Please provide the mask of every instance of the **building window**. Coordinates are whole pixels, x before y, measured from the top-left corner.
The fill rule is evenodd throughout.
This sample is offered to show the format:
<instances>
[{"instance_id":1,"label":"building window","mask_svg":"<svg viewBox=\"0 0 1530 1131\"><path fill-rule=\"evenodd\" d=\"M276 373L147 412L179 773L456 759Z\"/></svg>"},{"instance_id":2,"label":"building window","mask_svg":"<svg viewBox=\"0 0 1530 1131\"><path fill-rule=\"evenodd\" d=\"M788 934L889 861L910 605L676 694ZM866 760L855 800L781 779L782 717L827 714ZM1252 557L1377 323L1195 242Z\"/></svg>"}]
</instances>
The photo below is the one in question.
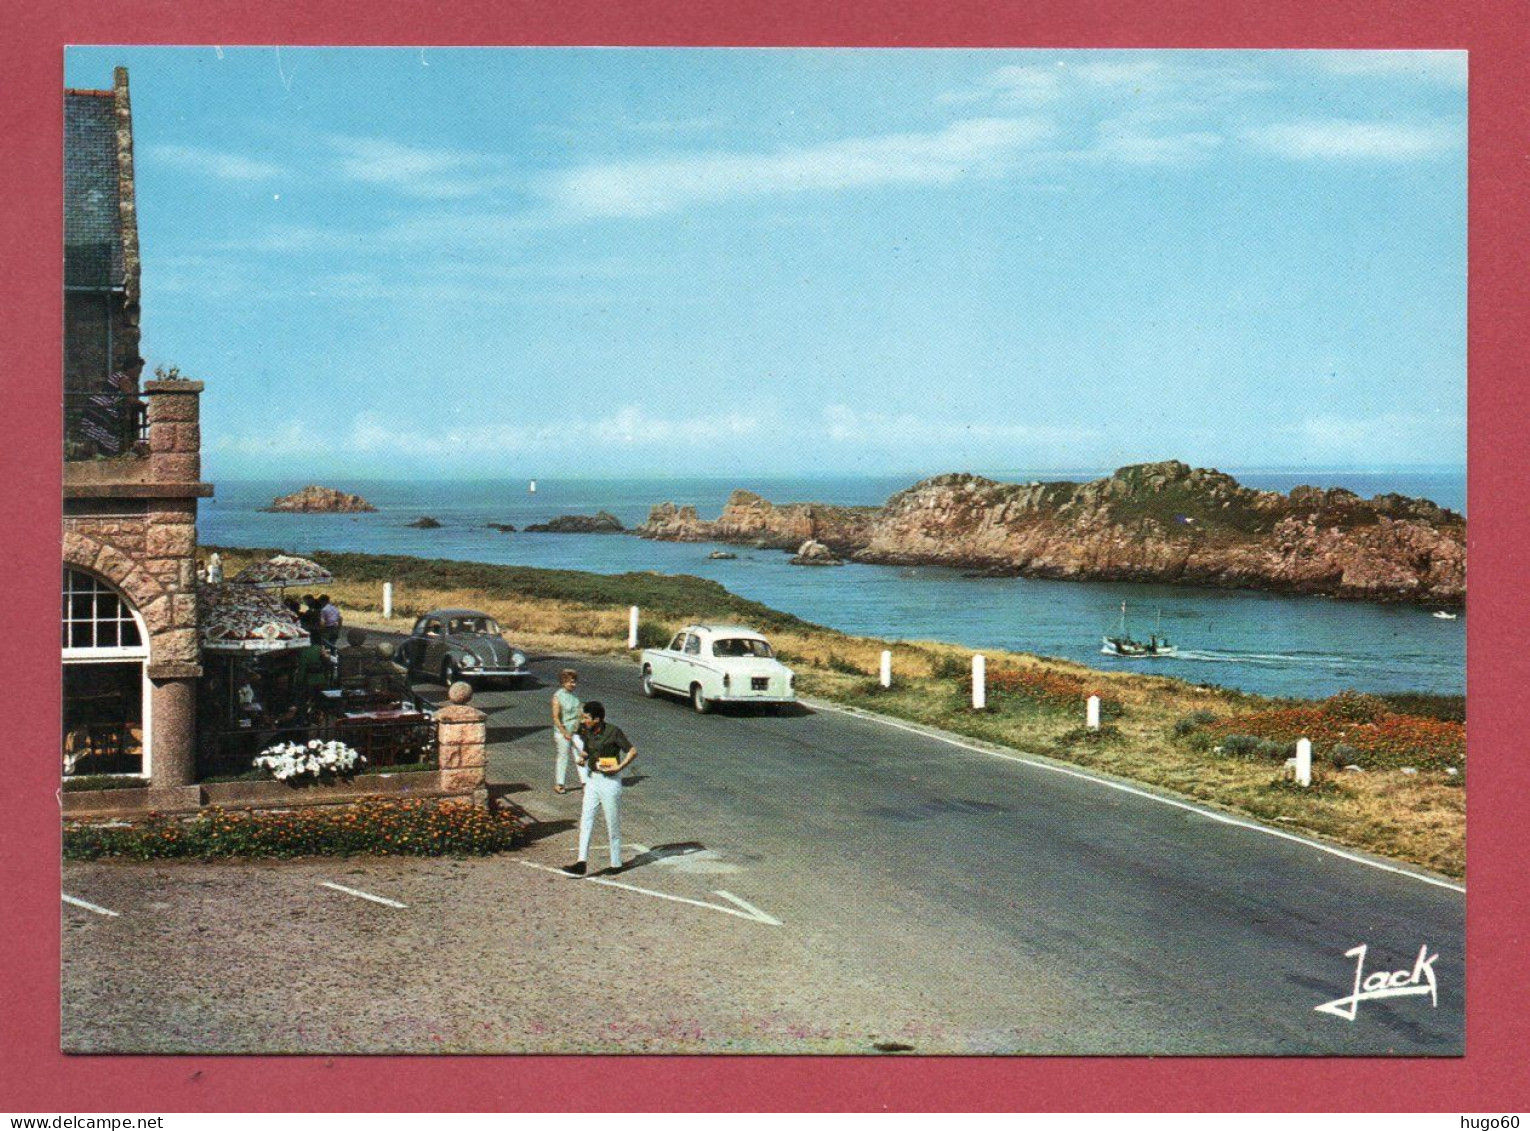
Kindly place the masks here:
<instances>
[{"instance_id":1,"label":"building window","mask_svg":"<svg viewBox=\"0 0 1530 1131\"><path fill-rule=\"evenodd\" d=\"M63 722L63 769L66 776L109 774L147 775L148 771L147 703L149 698L146 667L149 652L145 627L130 603L108 584L87 573L65 567L63 574L62 596Z\"/></svg>"}]
</instances>

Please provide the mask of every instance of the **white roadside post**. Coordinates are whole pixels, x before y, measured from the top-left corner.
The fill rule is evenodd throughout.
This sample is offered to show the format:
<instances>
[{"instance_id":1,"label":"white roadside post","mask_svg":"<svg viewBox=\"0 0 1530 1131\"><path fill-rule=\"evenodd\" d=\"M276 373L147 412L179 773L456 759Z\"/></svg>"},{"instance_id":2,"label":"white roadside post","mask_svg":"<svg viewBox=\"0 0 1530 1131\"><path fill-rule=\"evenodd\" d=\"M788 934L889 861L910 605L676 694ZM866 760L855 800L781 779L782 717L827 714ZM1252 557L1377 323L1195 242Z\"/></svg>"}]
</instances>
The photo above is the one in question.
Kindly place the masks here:
<instances>
[{"instance_id":1,"label":"white roadside post","mask_svg":"<svg viewBox=\"0 0 1530 1131\"><path fill-rule=\"evenodd\" d=\"M1295 778L1298 784L1308 788L1311 784L1312 756L1312 745L1309 739L1303 738L1296 743Z\"/></svg>"},{"instance_id":2,"label":"white roadside post","mask_svg":"<svg viewBox=\"0 0 1530 1131\"><path fill-rule=\"evenodd\" d=\"M986 658L981 654L974 654L972 661L972 696L973 710L986 710Z\"/></svg>"},{"instance_id":3,"label":"white roadside post","mask_svg":"<svg viewBox=\"0 0 1530 1131\"><path fill-rule=\"evenodd\" d=\"M882 650L880 661L880 685L885 689L891 687L892 655L891 650Z\"/></svg>"},{"instance_id":4,"label":"white roadside post","mask_svg":"<svg viewBox=\"0 0 1530 1131\"><path fill-rule=\"evenodd\" d=\"M1091 695L1087 698L1086 709L1086 725L1089 730L1098 730L1100 726L1100 717L1101 701L1099 695Z\"/></svg>"},{"instance_id":5,"label":"white roadside post","mask_svg":"<svg viewBox=\"0 0 1530 1131\"><path fill-rule=\"evenodd\" d=\"M636 649L638 645L639 606L630 606L629 614L628 649Z\"/></svg>"},{"instance_id":6,"label":"white roadside post","mask_svg":"<svg viewBox=\"0 0 1530 1131\"><path fill-rule=\"evenodd\" d=\"M391 582L383 582L382 601L383 614L384 619L391 619L393 614L393 586Z\"/></svg>"}]
</instances>

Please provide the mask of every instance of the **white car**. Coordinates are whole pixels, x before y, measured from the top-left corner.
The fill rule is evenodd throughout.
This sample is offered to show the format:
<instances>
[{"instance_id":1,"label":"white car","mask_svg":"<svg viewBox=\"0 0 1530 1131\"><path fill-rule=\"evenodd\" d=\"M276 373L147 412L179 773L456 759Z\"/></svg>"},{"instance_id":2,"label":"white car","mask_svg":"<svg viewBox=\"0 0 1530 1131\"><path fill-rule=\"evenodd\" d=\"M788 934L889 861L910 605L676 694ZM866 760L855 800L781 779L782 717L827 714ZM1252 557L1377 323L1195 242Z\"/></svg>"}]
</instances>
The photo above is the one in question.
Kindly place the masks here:
<instances>
[{"instance_id":1,"label":"white car","mask_svg":"<svg viewBox=\"0 0 1530 1131\"><path fill-rule=\"evenodd\" d=\"M795 702L794 673L776 659L768 641L759 633L741 626L694 624L677 633L667 647L644 649L641 658L641 684L644 694L652 698L661 691L687 696L697 713L707 713L715 703L741 702L782 705Z\"/></svg>"}]
</instances>

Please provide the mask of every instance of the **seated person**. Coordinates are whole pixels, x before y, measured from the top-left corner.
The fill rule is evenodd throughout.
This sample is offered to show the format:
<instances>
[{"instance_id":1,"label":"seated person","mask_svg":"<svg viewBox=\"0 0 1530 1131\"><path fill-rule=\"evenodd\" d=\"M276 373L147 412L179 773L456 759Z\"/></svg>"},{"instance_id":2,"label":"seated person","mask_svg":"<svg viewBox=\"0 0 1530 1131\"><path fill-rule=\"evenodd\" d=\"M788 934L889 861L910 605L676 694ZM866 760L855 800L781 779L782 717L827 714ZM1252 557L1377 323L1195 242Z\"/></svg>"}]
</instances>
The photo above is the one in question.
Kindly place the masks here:
<instances>
[{"instance_id":1,"label":"seated person","mask_svg":"<svg viewBox=\"0 0 1530 1131\"><path fill-rule=\"evenodd\" d=\"M236 704L238 713L241 719L255 720L264 715L264 708L250 679L246 677L239 684L236 695Z\"/></svg>"},{"instance_id":2,"label":"seated person","mask_svg":"<svg viewBox=\"0 0 1530 1131\"><path fill-rule=\"evenodd\" d=\"M330 657L318 639L315 631L310 629L310 643L298 652L296 681L306 698L310 698L319 691L331 685L333 676Z\"/></svg>"}]
</instances>

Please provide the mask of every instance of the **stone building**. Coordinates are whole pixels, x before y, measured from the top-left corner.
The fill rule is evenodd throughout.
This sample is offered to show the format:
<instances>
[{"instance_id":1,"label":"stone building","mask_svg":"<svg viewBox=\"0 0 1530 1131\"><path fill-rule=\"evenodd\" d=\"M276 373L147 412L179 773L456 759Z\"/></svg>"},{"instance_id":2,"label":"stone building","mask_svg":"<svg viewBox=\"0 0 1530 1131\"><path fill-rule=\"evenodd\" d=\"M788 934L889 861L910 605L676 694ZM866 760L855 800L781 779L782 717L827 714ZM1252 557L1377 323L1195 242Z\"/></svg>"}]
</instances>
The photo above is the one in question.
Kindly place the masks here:
<instances>
[{"instance_id":1,"label":"stone building","mask_svg":"<svg viewBox=\"0 0 1530 1131\"><path fill-rule=\"evenodd\" d=\"M200 479L199 381L140 380L139 255L133 173L133 136L127 70L116 69L112 89L65 91L65 288L62 648L64 686L63 759L65 776L124 775L143 777L155 789L187 786L194 780L195 700L200 668L196 594L197 500L213 493Z\"/></svg>"}]
</instances>

